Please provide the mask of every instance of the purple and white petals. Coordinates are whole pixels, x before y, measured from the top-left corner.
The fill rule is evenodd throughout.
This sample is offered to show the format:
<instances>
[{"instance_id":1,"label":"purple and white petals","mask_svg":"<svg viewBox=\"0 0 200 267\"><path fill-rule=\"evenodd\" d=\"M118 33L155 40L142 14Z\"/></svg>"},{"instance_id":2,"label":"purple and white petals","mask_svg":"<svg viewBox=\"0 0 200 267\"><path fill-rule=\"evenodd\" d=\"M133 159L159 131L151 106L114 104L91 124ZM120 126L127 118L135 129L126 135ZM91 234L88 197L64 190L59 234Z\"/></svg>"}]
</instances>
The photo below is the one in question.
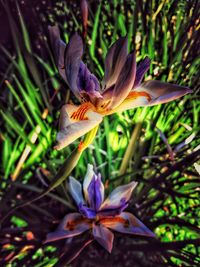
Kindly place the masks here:
<instances>
[{"instance_id":1,"label":"purple and white petals","mask_svg":"<svg viewBox=\"0 0 200 267\"><path fill-rule=\"evenodd\" d=\"M136 60L135 53L133 53L128 55L125 63L121 71L114 87L111 101L109 105L108 106L109 109L113 109L121 104L125 99L128 95L132 88L134 84L136 72Z\"/></svg>"},{"instance_id":2,"label":"purple and white petals","mask_svg":"<svg viewBox=\"0 0 200 267\"><path fill-rule=\"evenodd\" d=\"M95 174L93 169L93 165L89 164L87 166L87 171L83 181L83 189L85 200L88 202L89 201L88 196L88 189L90 182L91 184L92 178L93 178Z\"/></svg>"},{"instance_id":3,"label":"purple and white petals","mask_svg":"<svg viewBox=\"0 0 200 267\"><path fill-rule=\"evenodd\" d=\"M120 38L110 47L106 56L105 63L105 74L102 82L103 88L104 90L104 85L106 89L107 89L113 85L114 84L115 84L122 69L126 61L126 59L128 54L127 41L128 43L127 37L123 37L121 38Z\"/></svg>"},{"instance_id":4,"label":"purple and white petals","mask_svg":"<svg viewBox=\"0 0 200 267\"><path fill-rule=\"evenodd\" d=\"M114 216L116 217L106 219L106 218L101 220L101 224L111 229L121 233L132 234L145 236L152 237L156 237L154 233L149 229L138 219L132 214L128 212L123 212L118 216Z\"/></svg>"},{"instance_id":5,"label":"purple and white petals","mask_svg":"<svg viewBox=\"0 0 200 267\"><path fill-rule=\"evenodd\" d=\"M136 182L132 182L126 185L117 187L110 195L102 205L104 197L104 187L100 175L95 175L92 165L88 164L87 174L84 180L84 190L86 198L85 200L82 193L82 186L77 180L72 177L69 178L69 187L71 194L75 201L79 209L79 213L72 213L65 216L55 232L48 234L45 243L54 241L78 235L92 228L92 232L94 239L110 253L111 253L113 245L114 235L109 229L111 229L123 233L154 237L156 236L138 219L130 213L122 211L127 207L133 190L137 184Z\"/></svg>"},{"instance_id":6,"label":"purple and white petals","mask_svg":"<svg viewBox=\"0 0 200 267\"><path fill-rule=\"evenodd\" d=\"M64 56L66 45L60 38L60 34L59 29L57 26L49 26L48 28L49 32L49 36L50 38L51 44L55 59L58 70L61 76L65 82L67 82L64 65Z\"/></svg>"},{"instance_id":7,"label":"purple and white petals","mask_svg":"<svg viewBox=\"0 0 200 267\"><path fill-rule=\"evenodd\" d=\"M100 208L101 211L105 209L117 209L125 205L125 202L128 202L130 199L133 191L137 184L137 182L131 182L131 183L124 185L120 186L113 190L106 200L103 203Z\"/></svg>"},{"instance_id":8,"label":"purple and white petals","mask_svg":"<svg viewBox=\"0 0 200 267\"><path fill-rule=\"evenodd\" d=\"M185 95L192 92L192 90L187 87L179 86L174 84L166 83L159 81L155 81L151 80L153 81L148 81L142 84L141 87L136 88L134 91L138 91L139 92L143 91L149 93L152 98L152 100L146 105L150 106L165 103L172 101Z\"/></svg>"},{"instance_id":9,"label":"purple and white petals","mask_svg":"<svg viewBox=\"0 0 200 267\"><path fill-rule=\"evenodd\" d=\"M65 71L68 84L73 93L75 94L78 99L80 98L77 84L77 80L79 72L80 65L81 59L83 52L83 45L81 37L76 33L71 38L68 44L67 45L65 53Z\"/></svg>"},{"instance_id":10,"label":"purple and white petals","mask_svg":"<svg viewBox=\"0 0 200 267\"><path fill-rule=\"evenodd\" d=\"M102 225L93 225L93 233L94 239L110 253L111 253L113 245L114 235L111 231Z\"/></svg>"},{"instance_id":11,"label":"purple and white petals","mask_svg":"<svg viewBox=\"0 0 200 267\"><path fill-rule=\"evenodd\" d=\"M81 203L85 203L82 192L82 186L80 182L71 176L69 178L69 189L72 196L78 207L80 204Z\"/></svg>"},{"instance_id":12,"label":"purple and white petals","mask_svg":"<svg viewBox=\"0 0 200 267\"><path fill-rule=\"evenodd\" d=\"M140 85L143 79L145 74L149 69L151 61L148 57L145 57L144 60L141 61L137 67L135 80L133 88L135 88Z\"/></svg>"},{"instance_id":13,"label":"purple and white petals","mask_svg":"<svg viewBox=\"0 0 200 267\"><path fill-rule=\"evenodd\" d=\"M48 234L46 239L44 243L50 242L62 239L71 237L76 236L88 230L92 227L92 223L88 219L84 219L80 213L71 213L67 215L66 215L58 227L56 231Z\"/></svg>"}]
</instances>

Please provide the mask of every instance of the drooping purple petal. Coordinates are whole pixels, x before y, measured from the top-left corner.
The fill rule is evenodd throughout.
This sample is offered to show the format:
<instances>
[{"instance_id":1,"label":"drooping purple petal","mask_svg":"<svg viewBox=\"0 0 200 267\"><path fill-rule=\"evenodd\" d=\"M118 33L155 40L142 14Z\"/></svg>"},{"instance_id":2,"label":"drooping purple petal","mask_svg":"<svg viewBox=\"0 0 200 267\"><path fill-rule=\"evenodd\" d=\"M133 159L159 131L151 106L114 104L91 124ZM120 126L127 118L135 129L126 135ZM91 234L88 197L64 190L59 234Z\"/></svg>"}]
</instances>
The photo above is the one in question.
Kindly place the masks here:
<instances>
[{"instance_id":1,"label":"drooping purple petal","mask_svg":"<svg viewBox=\"0 0 200 267\"><path fill-rule=\"evenodd\" d=\"M142 81L145 74L149 69L151 61L148 57L145 57L145 59L141 61L137 67L135 80L133 88L134 88L140 85Z\"/></svg>"},{"instance_id":2,"label":"drooping purple petal","mask_svg":"<svg viewBox=\"0 0 200 267\"><path fill-rule=\"evenodd\" d=\"M114 230L122 233L139 235L152 237L156 237L154 233L149 229L138 219L132 214L127 212L123 212L118 216L116 216L112 218L101 218L100 220L100 224L104 225L104 226Z\"/></svg>"},{"instance_id":3,"label":"drooping purple petal","mask_svg":"<svg viewBox=\"0 0 200 267\"><path fill-rule=\"evenodd\" d=\"M69 189L71 194L77 205L78 207L80 203L84 203L84 201L82 191L82 186L79 181L78 181L74 178L70 176L69 179Z\"/></svg>"},{"instance_id":4,"label":"drooping purple petal","mask_svg":"<svg viewBox=\"0 0 200 267\"><path fill-rule=\"evenodd\" d=\"M58 227L56 231L48 234L44 243L50 242L58 240L75 236L80 234L88 230L92 227L92 223L91 220L86 219L82 217L79 213L71 213L67 215L66 215Z\"/></svg>"},{"instance_id":5,"label":"drooping purple petal","mask_svg":"<svg viewBox=\"0 0 200 267\"><path fill-rule=\"evenodd\" d=\"M77 86L80 93L83 98L85 98L86 95L86 100L88 97L93 104L97 98L101 98L99 81L98 80L95 75L91 73L85 64L81 61L80 64L77 80Z\"/></svg>"},{"instance_id":6,"label":"drooping purple petal","mask_svg":"<svg viewBox=\"0 0 200 267\"><path fill-rule=\"evenodd\" d=\"M122 207L125 202L126 204L129 200L131 196L133 189L136 187L137 183L138 182L131 182L131 183L121 186L120 186L113 190L106 200L103 203L100 208L101 211L107 209L117 209Z\"/></svg>"},{"instance_id":7,"label":"drooping purple petal","mask_svg":"<svg viewBox=\"0 0 200 267\"><path fill-rule=\"evenodd\" d=\"M102 83L104 88L105 85L107 89L108 88L114 84L115 84L122 69L126 60L128 52L127 47L127 37L121 37L123 38L119 38L109 49L105 60L105 74Z\"/></svg>"},{"instance_id":8,"label":"drooping purple petal","mask_svg":"<svg viewBox=\"0 0 200 267\"><path fill-rule=\"evenodd\" d=\"M81 37L76 33L71 38L68 44L67 45L65 53L65 70L68 83L69 86L72 91L76 96L79 100L80 99L79 90L77 85L77 81L80 65L81 59L83 52L83 45Z\"/></svg>"},{"instance_id":9,"label":"drooping purple petal","mask_svg":"<svg viewBox=\"0 0 200 267\"><path fill-rule=\"evenodd\" d=\"M111 253L113 245L114 235L111 231L102 225L94 225L93 228L93 233L94 239L110 253Z\"/></svg>"},{"instance_id":10,"label":"drooping purple petal","mask_svg":"<svg viewBox=\"0 0 200 267\"><path fill-rule=\"evenodd\" d=\"M86 205L82 203L80 203L79 206L79 211L83 216L88 218L89 219L94 219L96 216L96 211L92 208L91 208Z\"/></svg>"},{"instance_id":11,"label":"drooping purple petal","mask_svg":"<svg viewBox=\"0 0 200 267\"><path fill-rule=\"evenodd\" d=\"M104 198L104 187L101 181L101 177L99 174L98 176L94 175L88 187L88 198L89 206L97 212L102 203Z\"/></svg>"},{"instance_id":12,"label":"drooping purple petal","mask_svg":"<svg viewBox=\"0 0 200 267\"><path fill-rule=\"evenodd\" d=\"M125 63L116 82L113 92L112 98L110 103L108 106L108 108L113 109L121 104L128 95L132 88L134 84L136 71L136 62L135 53L133 53L128 55Z\"/></svg>"},{"instance_id":13,"label":"drooping purple petal","mask_svg":"<svg viewBox=\"0 0 200 267\"><path fill-rule=\"evenodd\" d=\"M50 39L52 48L54 55L56 64L59 72L64 81L67 82L64 66L64 54L66 46L64 42L60 39L60 35L59 28L56 26L50 26L48 27L49 35Z\"/></svg>"},{"instance_id":14,"label":"drooping purple petal","mask_svg":"<svg viewBox=\"0 0 200 267\"><path fill-rule=\"evenodd\" d=\"M151 101L150 101L145 105L150 106L158 104L165 103L172 101L185 95L189 93L192 93L192 90L187 87L179 86L175 84L166 83L159 81L147 81L140 86L135 89L134 91L137 92L144 92L148 93L151 97Z\"/></svg>"}]
</instances>

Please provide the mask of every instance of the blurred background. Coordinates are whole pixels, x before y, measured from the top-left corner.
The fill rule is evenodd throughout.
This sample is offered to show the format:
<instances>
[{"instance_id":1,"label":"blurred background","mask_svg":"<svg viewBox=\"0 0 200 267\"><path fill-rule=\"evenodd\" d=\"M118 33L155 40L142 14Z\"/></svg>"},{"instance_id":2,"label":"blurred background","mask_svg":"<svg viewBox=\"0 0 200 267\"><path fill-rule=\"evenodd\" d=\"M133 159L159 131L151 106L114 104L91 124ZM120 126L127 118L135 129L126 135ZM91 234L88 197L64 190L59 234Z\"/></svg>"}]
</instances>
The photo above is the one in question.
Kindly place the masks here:
<instances>
[{"instance_id":1,"label":"blurred background","mask_svg":"<svg viewBox=\"0 0 200 267\"><path fill-rule=\"evenodd\" d=\"M96 243L89 245L69 266L196 266L200 266L199 203L200 145L199 122L200 103L199 99L200 39L200 4L198 0L144 0L88 1L89 14L87 32L85 43L84 60L92 72L101 80L104 73L104 60L109 46L121 36L128 35L129 51L135 49L138 62L146 56L151 58L152 64L144 80L155 79L190 87L195 92L173 102L153 107L139 108L105 117L94 142L83 154L77 166L73 171L73 176L82 181L86 171L87 163L93 164L97 172L101 172L108 192L115 186L136 179L139 183L133 194L129 209L149 227L158 237L158 241L116 234L113 252L110 256ZM58 24L62 38L66 43L75 31L82 33L82 19L79 1L27 1L0 1L0 137L1 150L0 173L0 216L5 215L8 210L19 202L31 199L47 187L66 158L77 145L79 141L60 151L53 150L58 125L59 111L63 104L70 101L77 102L68 87L58 74L50 45L47 26ZM63 184L47 196L34 203L17 211L6 219L0 232L0 266L65 266L85 242L87 236L83 235L72 240L55 242L49 245L41 245L47 233L54 230L63 216L71 210L72 201Z\"/></svg>"}]
</instances>

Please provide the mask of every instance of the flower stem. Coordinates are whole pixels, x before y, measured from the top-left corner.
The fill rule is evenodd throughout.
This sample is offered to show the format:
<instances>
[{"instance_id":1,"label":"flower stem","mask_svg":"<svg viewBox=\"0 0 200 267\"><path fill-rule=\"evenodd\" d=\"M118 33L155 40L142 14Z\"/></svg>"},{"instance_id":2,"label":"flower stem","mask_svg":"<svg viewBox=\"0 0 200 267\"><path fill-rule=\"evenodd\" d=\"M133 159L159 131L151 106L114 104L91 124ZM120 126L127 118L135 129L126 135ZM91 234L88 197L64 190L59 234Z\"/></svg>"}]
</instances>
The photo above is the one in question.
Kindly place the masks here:
<instances>
[{"instance_id":1,"label":"flower stem","mask_svg":"<svg viewBox=\"0 0 200 267\"><path fill-rule=\"evenodd\" d=\"M124 175L127 170L128 165L130 160L133 156L136 150L137 144L136 139L137 141L137 137L138 138L141 131L142 125L141 121L140 123L137 123L133 131L127 148L125 152L125 154L122 161L119 172L119 175Z\"/></svg>"}]
</instances>

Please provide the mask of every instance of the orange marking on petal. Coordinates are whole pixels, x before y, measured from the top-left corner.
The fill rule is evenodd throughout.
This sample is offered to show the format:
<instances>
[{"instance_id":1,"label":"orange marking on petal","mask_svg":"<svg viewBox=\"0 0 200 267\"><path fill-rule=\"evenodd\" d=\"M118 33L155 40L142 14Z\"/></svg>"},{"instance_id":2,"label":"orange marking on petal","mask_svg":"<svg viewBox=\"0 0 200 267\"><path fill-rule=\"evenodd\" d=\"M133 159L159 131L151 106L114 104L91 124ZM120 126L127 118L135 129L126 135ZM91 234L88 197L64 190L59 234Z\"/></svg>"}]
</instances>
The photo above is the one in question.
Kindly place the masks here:
<instances>
[{"instance_id":1,"label":"orange marking on petal","mask_svg":"<svg viewBox=\"0 0 200 267\"><path fill-rule=\"evenodd\" d=\"M73 112L70 118L74 119L75 112Z\"/></svg>"},{"instance_id":2,"label":"orange marking on petal","mask_svg":"<svg viewBox=\"0 0 200 267\"><path fill-rule=\"evenodd\" d=\"M131 91L126 98L127 99L136 99L141 96L142 96L146 97L149 102L151 101L151 97L147 92L143 92Z\"/></svg>"},{"instance_id":3,"label":"orange marking on petal","mask_svg":"<svg viewBox=\"0 0 200 267\"><path fill-rule=\"evenodd\" d=\"M80 116L79 119L82 120L84 120L84 116L87 111L88 111L89 107L87 105L85 108L84 106L80 112Z\"/></svg>"},{"instance_id":4,"label":"orange marking on petal","mask_svg":"<svg viewBox=\"0 0 200 267\"><path fill-rule=\"evenodd\" d=\"M78 109L77 111L73 112L70 118L76 120L87 120L87 117L85 117L85 114L89 109L93 108L92 104L88 102L87 103L83 103Z\"/></svg>"},{"instance_id":5,"label":"orange marking on petal","mask_svg":"<svg viewBox=\"0 0 200 267\"><path fill-rule=\"evenodd\" d=\"M99 222L107 225L112 224L110 225L117 223L121 223L125 226L123 227L129 227L129 220L123 218L119 216L120 217L112 217L114 218L110 217L104 218L100 219L100 220Z\"/></svg>"},{"instance_id":6,"label":"orange marking on petal","mask_svg":"<svg viewBox=\"0 0 200 267\"><path fill-rule=\"evenodd\" d=\"M82 218L78 218L74 220L68 221L65 227L63 228L66 230L72 231L76 229L76 228L79 224L84 223L88 224L90 227L92 224L92 220L90 219L85 218L81 217Z\"/></svg>"},{"instance_id":7,"label":"orange marking on petal","mask_svg":"<svg viewBox=\"0 0 200 267\"><path fill-rule=\"evenodd\" d=\"M79 118L77 119L82 120L83 119L84 113L85 108L82 108L79 112Z\"/></svg>"}]
</instances>

